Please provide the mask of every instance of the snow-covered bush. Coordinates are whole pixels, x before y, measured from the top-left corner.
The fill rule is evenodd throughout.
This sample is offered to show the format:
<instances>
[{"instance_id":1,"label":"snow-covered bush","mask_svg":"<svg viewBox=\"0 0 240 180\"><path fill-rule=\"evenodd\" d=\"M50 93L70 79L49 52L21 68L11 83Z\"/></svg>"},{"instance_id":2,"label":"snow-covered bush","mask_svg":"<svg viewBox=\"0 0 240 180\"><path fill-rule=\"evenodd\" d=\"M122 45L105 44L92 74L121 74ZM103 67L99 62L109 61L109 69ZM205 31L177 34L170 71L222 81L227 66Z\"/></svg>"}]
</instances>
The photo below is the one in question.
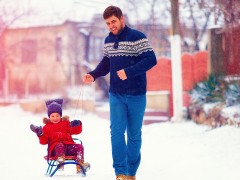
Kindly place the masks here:
<instances>
[{"instance_id":1,"label":"snow-covered bush","mask_svg":"<svg viewBox=\"0 0 240 180\"><path fill-rule=\"evenodd\" d=\"M231 83L233 84L229 84L227 88L225 93L226 103L227 106L232 106L240 103L240 86L236 83Z\"/></svg>"},{"instance_id":2,"label":"snow-covered bush","mask_svg":"<svg viewBox=\"0 0 240 180\"><path fill-rule=\"evenodd\" d=\"M240 126L240 112L239 114L240 106L240 87L237 82L229 81L225 81L222 76L210 75L208 80L203 81L196 84L193 90L189 93L191 100L191 104L189 108L190 112L191 119L197 123L209 125L214 128L222 126L226 124ZM212 107L207 110L206 108L209 104ZM238 107L237 109L236 111L236 107Z\"/></svg>"},{"instance_id":3,"label":"snow-covered bush","mask_svg":"<svg viewBox=\"0 0 240 180\"><path fill-rule=\"evenodd\" d=\"M203 81L196 84L193 89L190 93L191 102L194 104L200 104L218 102L223 102L224 100L224 95L225 83L222 79L221 76L213 75L209 75L209 76L208 80Z\"/></svg>"}]
</instances>

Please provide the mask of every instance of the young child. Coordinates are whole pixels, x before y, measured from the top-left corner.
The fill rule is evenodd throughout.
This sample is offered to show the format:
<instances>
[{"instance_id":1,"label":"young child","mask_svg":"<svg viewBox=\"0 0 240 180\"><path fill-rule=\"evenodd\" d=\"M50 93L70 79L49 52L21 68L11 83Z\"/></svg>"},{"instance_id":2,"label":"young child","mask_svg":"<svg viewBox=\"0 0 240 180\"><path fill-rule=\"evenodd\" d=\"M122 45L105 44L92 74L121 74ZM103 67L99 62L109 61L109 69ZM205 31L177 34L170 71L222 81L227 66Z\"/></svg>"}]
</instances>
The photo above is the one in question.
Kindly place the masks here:
<instances>
[{"instance_id":1,"label":"young child","mask_svg":"<svg viewBox=\"0 0 240 180\"><path fill-rule=\"evenodd\" d=\"M53 100L46 101L47 111L49 118L43 118L43 123L46 124L42 127L31 124L30 128L33 132L37 134L40 144L44 145L48 144L49 146L48 153L50 157L56 157L59 164L63 164L66 156L76 156L76 162L82 165L86 171L90 169L90 163L84 163L84 149L82 144L76 144L73 140L72 135L80 134L82 131L82 124L80 120L76 120L70 121L68 116L62 116L62 109L63 99L55 99ZM82 174L82 169L77 164L76 170L78 174ZM59 170L63 170L65 166L60 166Z\"/></svg>"}]
</instances>

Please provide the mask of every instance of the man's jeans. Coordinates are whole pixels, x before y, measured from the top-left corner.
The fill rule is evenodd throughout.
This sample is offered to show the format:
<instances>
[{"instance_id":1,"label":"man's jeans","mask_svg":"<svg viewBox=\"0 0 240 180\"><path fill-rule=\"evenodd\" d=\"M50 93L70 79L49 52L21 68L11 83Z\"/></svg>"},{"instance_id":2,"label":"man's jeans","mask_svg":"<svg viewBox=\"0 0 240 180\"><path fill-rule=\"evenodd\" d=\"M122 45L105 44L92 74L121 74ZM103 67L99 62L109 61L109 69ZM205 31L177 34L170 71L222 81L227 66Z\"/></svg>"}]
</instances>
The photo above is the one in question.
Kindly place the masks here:
<instances>
[{"instance_id":1,"label":"man's jeans","mask_svg":"<svg viewBox=\"0 0 240 180\"><path fill-rule=\"evenodd\" d=\"M113 166L115 169L115 175L122 174L129 175L131 176L135 175L140 164L141 156L140 152L142 140L141 136L143 131L141 131L142 127L143 118L146 106L146 95L141 95L137 96L116 94L114 93L110 93L110 118L111 126L110 124L111 132L112 153L113 161ZM125 138L125 131L127 131L127 144Z\"/></svg>"}]
</instances>

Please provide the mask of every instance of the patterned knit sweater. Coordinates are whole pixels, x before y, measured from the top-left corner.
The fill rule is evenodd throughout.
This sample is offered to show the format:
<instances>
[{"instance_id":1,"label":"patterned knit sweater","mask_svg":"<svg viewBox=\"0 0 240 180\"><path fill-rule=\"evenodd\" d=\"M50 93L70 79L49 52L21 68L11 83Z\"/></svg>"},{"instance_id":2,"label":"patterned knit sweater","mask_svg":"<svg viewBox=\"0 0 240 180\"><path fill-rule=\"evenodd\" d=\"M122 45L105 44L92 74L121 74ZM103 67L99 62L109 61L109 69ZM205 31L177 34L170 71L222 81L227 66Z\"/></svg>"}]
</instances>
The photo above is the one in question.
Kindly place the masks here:
<instances>
[{"instance_id":1,"label":"patterned knit sweater","mask_svg":"<svg viewBox=\"0 0 240 180\"><path fill-rule=\"evenodd\" d=\"M145 35L137 30L132 29L125 25L122 31L117 35L115 35L110 32L108 36L106 37L104 45L104 56L103 58L96 68L96 69L89 73L96 79L101 76L106 76L110 71L110 87L109 91L115 93L130 95L141 95L146 93L146 72L156 64L156 57ZM117 71L123 69L127 76L127 80L122 80L117 76Z\"/></svg>"}]
</instances>

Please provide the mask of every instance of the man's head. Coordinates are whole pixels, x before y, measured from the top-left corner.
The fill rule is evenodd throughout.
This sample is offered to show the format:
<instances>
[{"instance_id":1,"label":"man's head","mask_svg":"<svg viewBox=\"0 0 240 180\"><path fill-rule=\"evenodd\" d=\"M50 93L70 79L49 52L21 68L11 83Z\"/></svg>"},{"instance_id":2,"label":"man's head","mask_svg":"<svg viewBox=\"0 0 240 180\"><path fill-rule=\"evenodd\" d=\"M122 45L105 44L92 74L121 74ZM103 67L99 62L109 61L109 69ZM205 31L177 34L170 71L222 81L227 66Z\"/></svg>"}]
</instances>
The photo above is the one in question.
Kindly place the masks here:
<instances>
[{"instance_id":1,"label":"man's head","mask_svg":"<svg viewBox=\"0 0 240 180\"><path fill-rule=\"evenodd\" d=\"M103 17L105 20L114 15L116 17L119 19L120 19L123 14L120 8L115 6L110 6L106 8L103 14Z\"/></svg>"},{"instance_id":2,"label":"man's head","mask_svg":"<svg viewBox=\"0 0 240 180\"><path fill-rule=\"evenodd\" d=\"M120 8L115 6L110 6L106 8L103 14L103 17L110 31L111 32L115 35L119 34L119 32L123 29L125 25L124 21L123 14Z\"/></svg>"}]
</instances>

